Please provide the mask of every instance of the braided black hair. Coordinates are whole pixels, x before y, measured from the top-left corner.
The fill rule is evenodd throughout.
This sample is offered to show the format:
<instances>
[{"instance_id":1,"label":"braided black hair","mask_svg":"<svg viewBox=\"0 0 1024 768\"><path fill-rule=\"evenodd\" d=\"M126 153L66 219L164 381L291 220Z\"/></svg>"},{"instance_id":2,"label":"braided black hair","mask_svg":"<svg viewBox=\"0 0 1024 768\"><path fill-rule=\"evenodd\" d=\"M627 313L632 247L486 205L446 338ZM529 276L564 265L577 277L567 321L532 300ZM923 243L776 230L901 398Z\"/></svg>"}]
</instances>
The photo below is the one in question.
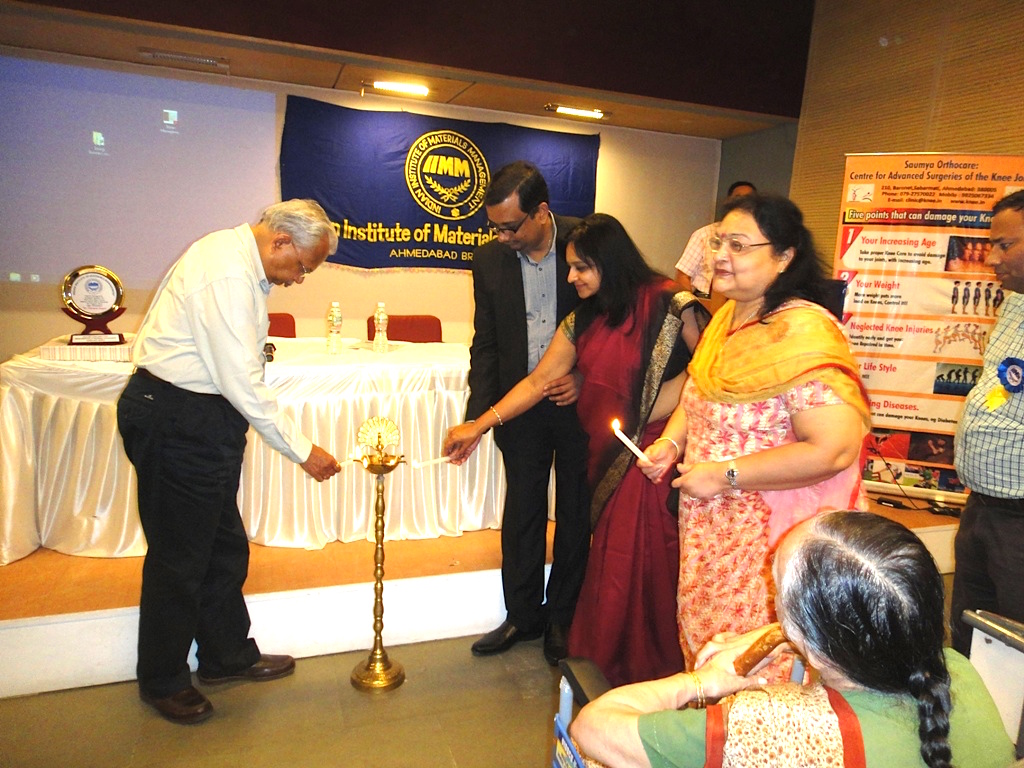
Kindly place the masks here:
<instances>
[{"instance_id":1,"label":"braided black hair","mask_svg":"<svg viewBox=\"0 0 1024 768\"><path fill-rule=\"evenodd\" d=\"M929 768L951 768L952 755L949 742L950 678L943 653L944 623L943 583L934 562L921 540L901 524L870 513L848 511L827 513L814 519L808 537L791 556L778 588L783 624L806 642L806 648L820 656L855 683L876 691L910 694L917 702L922 757Z\"/></svg>"}]
</instances>

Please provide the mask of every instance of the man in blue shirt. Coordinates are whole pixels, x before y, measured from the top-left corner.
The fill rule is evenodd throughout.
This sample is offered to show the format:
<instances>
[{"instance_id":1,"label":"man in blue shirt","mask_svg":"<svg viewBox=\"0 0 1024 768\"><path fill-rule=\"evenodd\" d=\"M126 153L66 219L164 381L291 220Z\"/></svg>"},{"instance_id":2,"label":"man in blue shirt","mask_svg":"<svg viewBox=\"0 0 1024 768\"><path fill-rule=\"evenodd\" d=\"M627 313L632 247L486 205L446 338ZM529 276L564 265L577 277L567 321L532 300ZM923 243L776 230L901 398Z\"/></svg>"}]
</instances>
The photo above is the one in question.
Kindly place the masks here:
<instances>
[{"instance_id":1,"label":"man in blue shirt","mask_svg":"<svg viewBox=\"0 0 1024 768\"><path fill-rule=\"evenodd\" d=\"M955 465L961 482L971 490L955 541L956 566L953 586L951 615L953 647L965 655L970 652L971 630L960 618L965 609L986 610L1024 622L1024 203L1024 189L1003 198L994 206L990 232L991 250L985 262L993 268L1002 288L1009 292L986 346L983 371L967 398L955 438Z\"/></svg>"},{"instance_id":2,"label":"man in blue shirt","mask_svg":"<svg viewBox=\"0 0 1024 768\"><path fill-rule=\"evenodd\" d=\"M589 502L586 480L587 437L575 414L578 382L572 373L550 384L551 396L514 420L495 429L495 441L502 452L507 484L501 535L503 589L508 619L471 646L475 656L502 653L518 642L544 636L544 656L552 666L567 655L567 632L585 573L590 537ZM477 419L537 365L563 318L580 303L577 292L569 282L565 255L567 235L578 219L557 216L549 210L547 183L534 165L519 160L498 170L485 192L485 206L494 239L475 250L472 268L475 308L466 420ZM545 595L544 577L549 479L553 462L555 471L555 528L552 565Z\"/></svg>"}]
</instances>

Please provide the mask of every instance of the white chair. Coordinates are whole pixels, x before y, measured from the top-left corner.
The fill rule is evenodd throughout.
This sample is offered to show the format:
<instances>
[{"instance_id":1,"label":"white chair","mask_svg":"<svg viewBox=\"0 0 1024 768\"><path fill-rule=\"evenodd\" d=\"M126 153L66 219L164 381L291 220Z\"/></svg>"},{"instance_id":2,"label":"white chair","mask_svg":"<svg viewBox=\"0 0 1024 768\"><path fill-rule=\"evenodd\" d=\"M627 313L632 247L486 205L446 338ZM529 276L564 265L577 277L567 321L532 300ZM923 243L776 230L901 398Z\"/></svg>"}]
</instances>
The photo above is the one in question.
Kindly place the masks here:
<instances>
[{"instance_id":1,"label":"white chair","mask_svg":"<svg viewBox=\"0 0 1024 768\"><path fill-rule=\"evenodd\" d=\"M963 613L962 620L973 628L970 661L985 682L997 706L1009 737L1016 745L1016 758L1024 758L1024 624L1009 619L990 612L968 610Z\"/></svg>"}]
</instances>

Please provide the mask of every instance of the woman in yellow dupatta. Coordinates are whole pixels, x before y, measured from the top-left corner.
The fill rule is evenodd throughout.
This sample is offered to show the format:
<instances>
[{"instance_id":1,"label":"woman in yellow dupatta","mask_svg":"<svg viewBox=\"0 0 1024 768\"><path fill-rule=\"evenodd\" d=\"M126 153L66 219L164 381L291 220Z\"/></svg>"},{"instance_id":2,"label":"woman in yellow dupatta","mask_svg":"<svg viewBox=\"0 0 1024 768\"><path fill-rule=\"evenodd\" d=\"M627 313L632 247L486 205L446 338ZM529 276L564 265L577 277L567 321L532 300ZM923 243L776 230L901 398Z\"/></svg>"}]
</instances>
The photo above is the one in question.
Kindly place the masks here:
<instances>
[{"instance_id":1,"label":"woman in yellow dupatta","mask_svg":"<svg viewBox=\"0 0 1024 768\"><path fill-rule=\"evenodd\" d=\"M660 482L682 454L673 486L680 489L680 575L677 601L680 642L688 668L692 669L696 652L719 631L745 632L774 620L770 554L781 535L799 521L825 510L863 507L859 461L862 440L870 428L869 403L841 326L823 306L826 282L800 209L783 196L753 195L729 201L717 235L711 239L715 290L729 299L713 317L689 365L689 378L660 439L645 451L652 465L642 468L651 480ZM783 677L788 673L780 663L768 676Z\"/></svg>"}]
</instances>

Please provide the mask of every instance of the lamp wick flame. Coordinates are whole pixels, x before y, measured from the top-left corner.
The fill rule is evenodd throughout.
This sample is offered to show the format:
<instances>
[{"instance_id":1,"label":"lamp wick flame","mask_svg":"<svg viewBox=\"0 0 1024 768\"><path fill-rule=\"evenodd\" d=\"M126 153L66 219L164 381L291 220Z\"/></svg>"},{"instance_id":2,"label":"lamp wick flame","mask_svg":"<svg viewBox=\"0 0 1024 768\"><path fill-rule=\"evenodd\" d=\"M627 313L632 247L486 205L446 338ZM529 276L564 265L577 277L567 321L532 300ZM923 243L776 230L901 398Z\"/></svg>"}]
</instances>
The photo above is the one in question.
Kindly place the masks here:
<instances>
[{"instance_id":1,"label":"lamp wick flame","mask_svg":"<svg viewBox=\"0 0 1024 768\"><path fill-rule=\"evenodd\" d=\"M620 428L620 423L618 419L614 419L612 422L612 426L613 430L619 430Z\"/></svg>"}]
</instances>

